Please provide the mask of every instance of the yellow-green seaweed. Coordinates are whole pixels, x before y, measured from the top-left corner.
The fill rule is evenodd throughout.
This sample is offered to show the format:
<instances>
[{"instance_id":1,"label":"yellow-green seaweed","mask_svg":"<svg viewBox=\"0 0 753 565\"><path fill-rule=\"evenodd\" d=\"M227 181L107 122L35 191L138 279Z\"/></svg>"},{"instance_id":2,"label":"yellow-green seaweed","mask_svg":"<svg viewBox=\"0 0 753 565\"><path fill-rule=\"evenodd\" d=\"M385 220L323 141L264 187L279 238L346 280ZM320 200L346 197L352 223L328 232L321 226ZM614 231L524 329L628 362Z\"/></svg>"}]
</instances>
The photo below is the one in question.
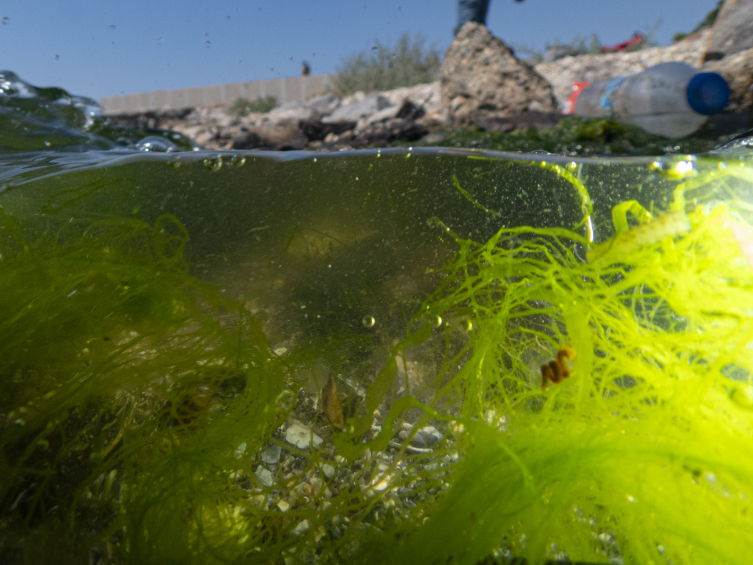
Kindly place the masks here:
<instances>
[{"instance_id":1,"label":"yellow-green seaweed","mask_svg":"<svg viewBox=\"0 0 753 565\"><path fill-rule=\"evenodd\" d=\"M699 203L688 213L684 229L657 228L631 239L624 236L655 221L634 201L615 207L616 237L600 245L609 250L590 263L580 261L578 251L590 243L575 232L550 228L503 229L484 244L458 238L461 250L448 268L445 286L426 305L427 311L444 316L463 310L473 322L464 365L438 389L437 402L450 397L462 405L455 429L468 454L454 471L455 483L424 527L412 536L394 541L382 554L382 562L475 563L491 553L528 558L533 563L563 556L586 562L604 562L619 555L627 563L746 563L753 539L750 478L753 474L753 381L753 273L732 227L744 224L741 200L728 188L728 203ZM538 368L567 343L577 351L572 377L541 392ZM714 193L707 182L678 185L672 214L680 214L689 190L698 189L696 201ZM624 213L629 209L644 223L629 231Z\"/></svg>"}]
</instances>

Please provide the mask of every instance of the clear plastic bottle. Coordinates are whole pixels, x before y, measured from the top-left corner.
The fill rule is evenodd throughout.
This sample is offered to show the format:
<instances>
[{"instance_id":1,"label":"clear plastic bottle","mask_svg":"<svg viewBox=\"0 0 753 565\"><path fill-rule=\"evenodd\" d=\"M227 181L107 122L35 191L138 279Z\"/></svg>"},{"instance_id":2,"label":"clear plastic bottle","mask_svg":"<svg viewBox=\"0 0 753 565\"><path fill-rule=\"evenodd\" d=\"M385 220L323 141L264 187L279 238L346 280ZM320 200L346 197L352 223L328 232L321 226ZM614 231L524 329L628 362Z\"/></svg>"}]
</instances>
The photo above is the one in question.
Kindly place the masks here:
<instances>
[{"instance_id":1,"label":"clear plastic bottle","mask_svg":"<svg viewBox=\"0 0 753 565\"><path fill-rule=\"evenodd\" d=\"M723 77L716 73L699 73L690 65L678 62L668 62L655 65L640 73L592 83L579 94L575 106L574 114L585 117L605 118L638 126L648 132L670 138L684 137L697 131L706 121L709 115L722 111L729 99L730 88Z\"/></svg>"}]
</instances>

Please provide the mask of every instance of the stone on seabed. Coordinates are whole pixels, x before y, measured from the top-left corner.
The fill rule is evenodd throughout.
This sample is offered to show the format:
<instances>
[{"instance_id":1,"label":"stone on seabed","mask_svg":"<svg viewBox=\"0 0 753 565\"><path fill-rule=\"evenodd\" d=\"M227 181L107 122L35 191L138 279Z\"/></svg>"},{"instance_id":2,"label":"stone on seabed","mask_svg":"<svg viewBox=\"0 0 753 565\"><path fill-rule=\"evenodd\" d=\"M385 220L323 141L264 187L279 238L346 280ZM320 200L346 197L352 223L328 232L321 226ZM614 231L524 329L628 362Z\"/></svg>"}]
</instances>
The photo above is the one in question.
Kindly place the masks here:
<instances>
[{"instance_id":1,"label":"stone on seabed","mask_svg":"<svg viewBox=\"0 0 753 565\"><path fill-rule=\"evenodd\" d=\"M293 423L287 428L285 438L287 442L301 449L306 449L313 444L314 449L318 449L323 442L323 439L317 435L307 426L297 420L293 420Z\"/></svg>"}]
</instances>

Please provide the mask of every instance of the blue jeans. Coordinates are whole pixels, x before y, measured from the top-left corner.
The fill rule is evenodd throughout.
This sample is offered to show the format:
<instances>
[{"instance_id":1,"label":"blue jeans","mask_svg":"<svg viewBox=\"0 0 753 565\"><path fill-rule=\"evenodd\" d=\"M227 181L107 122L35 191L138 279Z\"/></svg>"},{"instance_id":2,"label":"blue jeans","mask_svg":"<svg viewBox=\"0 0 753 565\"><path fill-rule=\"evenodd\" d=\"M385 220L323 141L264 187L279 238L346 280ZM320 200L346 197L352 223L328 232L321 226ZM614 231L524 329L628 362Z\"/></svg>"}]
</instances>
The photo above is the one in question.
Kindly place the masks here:
<instances>
[{"instance_id":1,"label":"blue jeans","mask_svg":"<svg viewBox=\"0 0 753 565\"><path fill-rule=\"evenodd\" d=\"M457 24L452 34L456 35L462 26L469 21L485 24L490 0L458 0L457 9Z\"/></svg>"}]
</instances>

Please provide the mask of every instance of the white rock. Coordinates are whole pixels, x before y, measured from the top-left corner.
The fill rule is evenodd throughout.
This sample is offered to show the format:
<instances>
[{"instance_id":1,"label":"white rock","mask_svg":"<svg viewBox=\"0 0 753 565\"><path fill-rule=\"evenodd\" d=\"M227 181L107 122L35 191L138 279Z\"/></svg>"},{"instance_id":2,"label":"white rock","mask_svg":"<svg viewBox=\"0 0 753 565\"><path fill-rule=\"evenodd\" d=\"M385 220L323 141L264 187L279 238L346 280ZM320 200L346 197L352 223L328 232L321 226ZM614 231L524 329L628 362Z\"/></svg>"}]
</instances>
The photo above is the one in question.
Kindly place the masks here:
<instances>
[{"instance_id":1,"label":"white rock","mask_svg":"<svg viewBox=\"0 0 753 565\"><path fill-rule=\"evenodd\" d=\"M291 532L291 534L295 535L299 535L304 532L306 532L310 527L310 523L308 519L303 519Z\"/></svg>"},{"instance_id":2,"label":"white rock","mask_svg":"<svg viewBox=\"0 0 753 565\"><path fill-rule=\"evenodd\" d=\"M333 94L326 94L311 99L306 102L306 104L317 116L323 116L331 114L341 103L341 99Z\"/></svg>"},{"instance_id":3,"label":"white rock","mask_svg":"<svg viewBox=\"0 0 753 565\"><path fill-rule=\"evenodd\" d=\"M297 420L293 420L293 424L288 427L285 438L287 442L301 449L307 449L312 443L315 450L318 449L324 441L317 435L307 426L306 426Z\"/></svg>"},{"instance_id":4,"label":"white rock","mask_svg":"<svg viewBox=\"0 0 753 565\"><path fill-rule=\"evenodd\" d=\"M361 118L369 116L391 105L389 100L380 94L371 94L359 101L355 101L348 104L343 103L326 118L322 121L331 122L342 120L358 120Z\"/></svg>"},{"instance_id":5,"label":"white rock","mask_svg":"<svg viewBox=\"0 0 753 565\"><path fill-rule=\"evenodd\" d=\"M265 487L271 487L274 483L273 476L270 471L269 471L262 466L260 465L256 468L255 474L260 481Z\"/></svg>"},{"instance_id":6,"label":"white rock","mask_svg":"<svg viewBox=\"0 0 753 565\"><path fill-rule=\"evenodd\" d=\"M377 123L389 120L395 118L401 107L397 105L392 105L394 106L389 106L373 114L369 117L365 119L365 123L370 124Z\"/></svg>"},{"instance_id":7,"label":"white rock","mask_svg":"<svg viewBox=\"0 0 753 565\"><path fill-rule=\"evenodd\" d=\"M272 445L261 453L262 461L268 464L274 464L278 463L281 454L281 450L280 446L276 445Z\"/></svg>"},{"instance_id":8,"label":"white rock","mask_svg":"<svg viewBox=\"0 0 753 565\"><path fill-rule=\"evenodd\" d=\"M290 101L277 108L274 109L268 113L268 117L273 121L290 120L310 120L314 115L314 111L306 105L299 101Z\"/></svg>"},{"instance_id":9,"label":"white rock","mask_svg":"<svg viewBox=\"0 0 753 565\"><path fill-rule=\"evenodd\" d=\"M435 443L443 438L442 433L432 426L427 426L418 430L412 438L410 445L420 448L426 448L430 447ZM410 429L403 429L398 433L398 437L402 440L406 440L413 431Z\"/></svg>"}]
</instances>

